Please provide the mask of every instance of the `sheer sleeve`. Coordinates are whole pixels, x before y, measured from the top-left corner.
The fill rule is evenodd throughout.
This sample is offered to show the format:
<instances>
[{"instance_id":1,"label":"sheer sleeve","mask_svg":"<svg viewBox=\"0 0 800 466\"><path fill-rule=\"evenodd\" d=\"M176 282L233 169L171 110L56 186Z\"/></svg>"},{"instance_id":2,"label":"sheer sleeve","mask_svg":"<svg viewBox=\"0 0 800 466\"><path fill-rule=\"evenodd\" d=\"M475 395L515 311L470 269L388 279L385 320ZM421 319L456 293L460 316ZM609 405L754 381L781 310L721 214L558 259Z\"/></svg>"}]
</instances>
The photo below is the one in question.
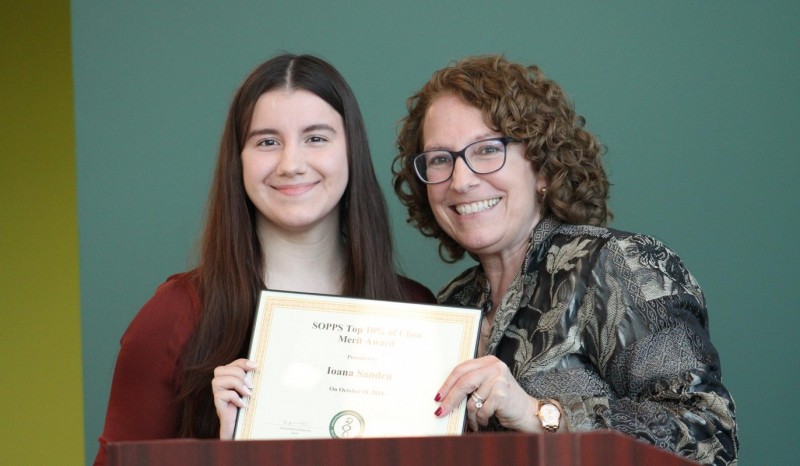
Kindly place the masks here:
<instances>
[{"instance_id":1,"label":"sheer sleeve","mask_svg":"<svg viewBox=\"0 0 800 466\"><path fill-rule=\"evenodd\" d=\"M645 236L635 235L609 242L593 271L596 281L595 297L602 298L606 304L595 307L595 322L585 328L585 343L594 364L608 388L593 396L564 395L560 397L569 431L579 431L607 428L620 431L704 464L735 465L738 447L733 399L722 383L719 356L710 340L704 296L698 285L675 254L655 239Z\"/></svg>"}]
</instances>

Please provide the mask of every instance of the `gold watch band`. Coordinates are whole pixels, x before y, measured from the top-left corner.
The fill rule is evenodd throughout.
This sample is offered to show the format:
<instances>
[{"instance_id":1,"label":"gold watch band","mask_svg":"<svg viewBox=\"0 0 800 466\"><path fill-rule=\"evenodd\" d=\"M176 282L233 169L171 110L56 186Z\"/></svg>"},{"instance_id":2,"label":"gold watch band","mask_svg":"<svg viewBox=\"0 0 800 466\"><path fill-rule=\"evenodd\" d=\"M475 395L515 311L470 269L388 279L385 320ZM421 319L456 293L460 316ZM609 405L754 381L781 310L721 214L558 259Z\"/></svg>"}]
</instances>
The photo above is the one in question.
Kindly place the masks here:
<instances>
[{"instance_id":1,"label":"gold watch band","mask_svg":"<svg viewBox=\"0 0 800 466\"><path fill-rule=\"evenodd\" d=\"M539 419L545 432L553 433L558 430L562 413L556 401L551 399L538 399L536 415Z\"/></svg>"}]
</instances>

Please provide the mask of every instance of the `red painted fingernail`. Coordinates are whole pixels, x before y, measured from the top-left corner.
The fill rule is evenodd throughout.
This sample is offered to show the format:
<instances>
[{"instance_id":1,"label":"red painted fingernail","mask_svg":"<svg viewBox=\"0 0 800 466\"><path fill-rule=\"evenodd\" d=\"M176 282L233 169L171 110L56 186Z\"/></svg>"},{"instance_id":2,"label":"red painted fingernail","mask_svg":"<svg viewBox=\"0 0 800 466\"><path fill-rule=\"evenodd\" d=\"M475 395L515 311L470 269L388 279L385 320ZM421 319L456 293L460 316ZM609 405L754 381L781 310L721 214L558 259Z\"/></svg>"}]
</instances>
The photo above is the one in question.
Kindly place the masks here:
<instances>
[{"instance_id":1,"label":"red painted fingernail","mask_svg":"<svg viewBox=\"0 0 800 466\"><path fill-rule=\"evenodd\" d=\"M441 400L441 394L439 393L437 393L434 399L434 401L438 401L437 402Z\"/></svg>"},{"instance_id":2,"label":"red painted fingernail","mask_svg":"<svg viewBox=\"0 0 800 466\"><path fill-rule=\"evenodd\" d=\"M440 407L434 412L435 416L439 416L443 411L443 409L444 408Z\"/></svg>"}]
</instances>

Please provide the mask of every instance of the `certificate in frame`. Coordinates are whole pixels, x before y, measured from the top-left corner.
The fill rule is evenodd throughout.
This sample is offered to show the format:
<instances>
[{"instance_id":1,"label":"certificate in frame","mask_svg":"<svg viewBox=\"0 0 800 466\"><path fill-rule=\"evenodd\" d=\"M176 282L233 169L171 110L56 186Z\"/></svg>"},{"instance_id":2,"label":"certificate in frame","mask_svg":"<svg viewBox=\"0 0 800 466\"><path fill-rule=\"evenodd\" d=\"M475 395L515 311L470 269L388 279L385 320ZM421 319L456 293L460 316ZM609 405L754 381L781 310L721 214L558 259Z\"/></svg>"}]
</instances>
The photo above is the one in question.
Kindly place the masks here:
<instances>
[{"instance_id":1,"label":"certificate in frame","mask_svg":"<svg viewBox=\"0 0 800 466\"><path fill-rule=\"evenodd\" d=\"M433 415L438 405L433 399L437 389L456 365L476 355L482 313L479 309L428 304L418 304L266 290L262 292L257 310L249 356L256 364L256 369L248 374L253 384L252 396L246 399L247 407L239 410L234 435L238 439L336 438L454 435L463 433L467 403L462 403L446 417L440 418Z\"/></svg>"}]
</instances>

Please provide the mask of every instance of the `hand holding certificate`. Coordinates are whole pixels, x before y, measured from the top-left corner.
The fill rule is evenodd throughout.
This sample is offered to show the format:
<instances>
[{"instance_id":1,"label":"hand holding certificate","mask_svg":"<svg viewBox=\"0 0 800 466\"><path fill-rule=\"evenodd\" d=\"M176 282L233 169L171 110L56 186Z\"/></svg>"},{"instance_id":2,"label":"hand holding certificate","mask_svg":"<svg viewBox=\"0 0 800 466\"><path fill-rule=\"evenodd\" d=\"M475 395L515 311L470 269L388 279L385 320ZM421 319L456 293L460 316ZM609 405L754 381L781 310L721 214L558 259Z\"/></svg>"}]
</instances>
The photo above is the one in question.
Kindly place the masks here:
<instances>
[{"instance_id":1,"label":"hand holding certificate","mask_svg":"<svg viewBox=\"0 0 800 466\"><path fill-rule=\"evenodd\" d=\"M475 356L481 315L479 309L417 304L282 292L263 291L258 308L249 357L258 367L247 376L252 378L253 394L238 414L234 439L335 438L445 435L461 434L464 427L465 403L448 416L438 418L432 414L437 406L432 395L454 366Z\"/></svg>"}]
</instances>

